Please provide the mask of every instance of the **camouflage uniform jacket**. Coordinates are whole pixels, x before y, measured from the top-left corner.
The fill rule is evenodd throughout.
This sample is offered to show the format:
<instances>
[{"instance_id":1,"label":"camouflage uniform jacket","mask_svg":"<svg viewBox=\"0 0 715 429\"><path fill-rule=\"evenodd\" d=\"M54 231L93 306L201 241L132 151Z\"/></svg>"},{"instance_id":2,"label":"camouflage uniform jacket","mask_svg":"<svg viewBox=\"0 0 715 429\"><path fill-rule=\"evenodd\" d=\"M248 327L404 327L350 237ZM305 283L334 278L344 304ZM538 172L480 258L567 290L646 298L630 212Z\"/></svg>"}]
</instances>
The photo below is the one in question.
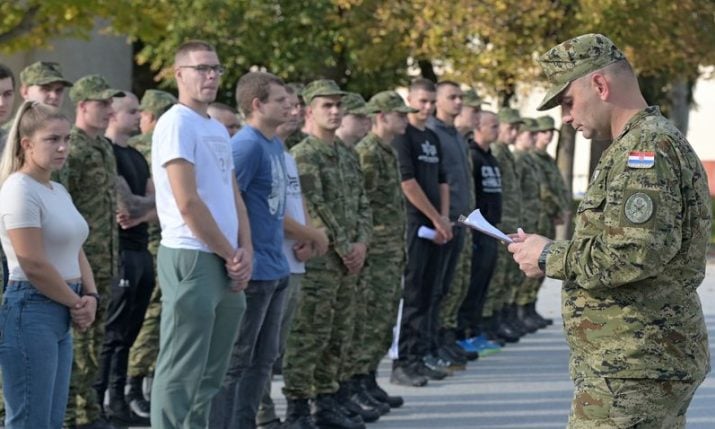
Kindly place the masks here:
<instances>
[{"instance_id":1,"label":"camouflage uniform jacket","mask_svg":"<svg viewBox=\"0 0 715 429\"><path fill-rule=\"evenodd\" d=\"M152 134L154 134L150 132L135 136L129 139L127 143L141 153L144 157L149 165L151 166L151 156ZM161 229L157 220L154 222L149 222L148 232L149 236L148 250L154 255L157 254L161 236Z\"/></svg>"},{"instance_id":2,"label":"camouflage uniform jacket","mask_svg":"<svg viewBox=\"0 0 715 429\"><path fill-rule=\"evenodd\" d=\"M290 150L295 159L298 168L303 195L311 218L316 226L326 228L332 249L341 257L348 255L352 243L357 242L369 243L372 227L372 215L364 189L363 178L356 155L341 142L329 145L312 136L309 136ZM309 265L323 263L322 258L313 258Z\"/></svg>"},{"instance_id":3,"label":"camouflage uniform jacket","mask_svg":"<svg viewBox=\"0 0 715 429\"><path fill-rule=\"evenodd\" d=\"M508 145L501 142L496 142L491 145L492 153L499 165L502 183L502 218L499 227L506 233L514 233L520 225L521 220L522 200L520 184L520 179L516 165L515 158Z\"/></svg>"},{"instance_id":4,"label":"camouflage uniform jacket","mask_svg":"<svg viewBox=\"0 0 715 429\"><path fill-rule=\"evenodd\" d=\"M71 196L76 207L88 223L90 228L90 234L84 245L85 252L91 264L96 278L111 279L118 273L118 232L116 220L116 179L117 175L116 162L110 142L101 136L94 139L77 127L73 127L70 134L70 151L66 164L60 173L61 180Z\"/></svg>"},{"instance_id":5,"label":"camouflage uniform jacket","mask_svg":"<svg viewBox=\"0 0 715 429\"><path fill-rule=\"evenodd\" d=\"M535 231L538 226L538 222L542 209L542 204L540 199L540 195L542 179L539 169L529 151L517 150L513 151L521 193L521 218L519 226L528 231Z\"/></svg>"},{"instance_id":6,"label":"camouflage uniform jacket","mask_svg":"<svg viewBox=\"0 0 715 429\"><path fill-rule=\"evenodd\" d=\"M700 380L709 370L710 361L706 327L700 301L696 291L704 277L711 220L710 203L706 174L691 146L678 130L661 115L657 107L649 107L633 116L600 159L584 198L577 211L575 232L572 241L554 241L547 259L547 276L564 280L562 292L562 310L567 338L571 351L570 371L573 377L598 377ZM643 155L654 155L655 162L643 164L633 162Z\"/></svg>"},{"instance_id":7,"label":"camouflage uniform jacket","mask_svg":"<svg viewBox=\"0 0 715 429\"><path fill-rule=\"evenodd\" d=\"M569 210L571 205L571 200L562 175L553 158L544 150L536 149L531 153L543 173L545 181L544 185L547 189L542 192L542 197L546 206L545 211L553 217L558 215L563 212Z\"/></svg>"},{"instance_id":8,"label":"camouflage uniform jacket","mask_svg":"<svg viewBox=\"0 0 715 429\"><path fill-rule=\"evenodd\" d=\"M371 207L373 219L373 228L372 247L380 250L398 249L400 252L404 245L405 226L407 222L403 194L401 188L401 181L397 157L391 145L382 141L377 135L370 133L357 144L356 148L364 177L365 191Z\"/></svg>"}]
</instances>

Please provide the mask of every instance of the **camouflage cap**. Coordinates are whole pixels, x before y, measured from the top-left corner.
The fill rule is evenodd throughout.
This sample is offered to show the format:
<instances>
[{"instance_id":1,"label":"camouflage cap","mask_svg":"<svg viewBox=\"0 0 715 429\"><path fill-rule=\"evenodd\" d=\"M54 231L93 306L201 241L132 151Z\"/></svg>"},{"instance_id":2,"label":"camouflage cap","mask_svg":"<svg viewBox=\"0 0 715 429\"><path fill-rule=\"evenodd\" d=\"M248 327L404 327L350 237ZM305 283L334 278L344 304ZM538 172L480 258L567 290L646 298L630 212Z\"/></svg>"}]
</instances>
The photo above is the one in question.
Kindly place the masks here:
<instances>
[{"instance_id":1,"label":"camouflage cap","mask_svg":"<svg viewBox=\"0 0 715 429\"><path fill-rule=\"evenodd\" d=\"M550 116L547 115L536 118L537 124L537 131L556 131L554 119Z\"/></svg>"},{"instance_id":2,"label":"camouflage cap","mask_svg":"<svg viewBox=\"0 0 715 429\"><path fill-rule=\"evenodd\" d=\"M546 110L557 106L560 102L559 97L571 82L592 72L600 69L612 63L625 59L624 54L615 46L611 40L600 34L585 34L562 43L552 48L540 57L538 61L551 85L539 106L536 110Z\"/></svg>"},{"instance_id":3,"label":"camouflage cap","mask_svg":"<svg viewBox=\"0 0 715 429\"><path fill-rule=\"evenodd\" d=\"M342 105L346 113L346 114L361 115L366 115L371 112L366 108L366 103L364 99L360 94L356 93L348 92L342 98Z\"/></svg>"},{"instance_id":4,"label":"camouflage cap","mask_svg":"<svg viewBox=\"0 0 715 429\"><path fill-rule=\"evenodd\" d=\"M52 62L38 61L26 67L21 71L20 76L21 83L28 86L37 85L44 85L57 82L61 83L65 86L69 87L73 86L72 82L65 79L62 75L61 68L58 63Z\"/></svg>"},{"instance_id":5,"label":"camouflage cap","mask_svg":"<svg viewBox=\"0 0 715 429\"><path fill-rule=\"evenodd\" d=\"M145 91L140 104L139 109L143 111L147 111L151 113L156 117L158 117L165 112L172 106L178 102L177 98L173 95L167 92L153 89L150 89Z\"/></svg>"},{"instance_id":6,"label":"camouflage cap","mask_svg":"<svg viewBox=\"0 0 715 429\"><path fill-rule=\"evenodd\" d=\"M518 110L511 108L502 108L497 115L500 123L515 124L519 124L523 122Z\"/></svg>"},{"instance_id":7,"label":"camouflage cap","mask_svg":"<svg viewBox=\"0 0 715 429\"><path fill-rule=\"evenodd\" d=\"M472 107L479 108L483 105L489 104L480 97L475 90L470 88L463 93L463 105Z\"/></svg>"},{"instance_id":8,"label":"camouflage cap","mask_svg":"<svg viewBox=\"0 0 715 429\"><path fill-rule=\"evenodd\" d=\"M306 104L309 104L315 97L326 96L343 96L347 94L347 92L341 90L334 80L321 79L310 82L306 85L300 93Z\"/></svg>"},{"instance_id":9,"label":"camouflage cap","mask_svg":"<svg viewBox=\"0 0 715 429\"><path fill-rule=\"evenodd\" d=\"M76 81L69 93L70 99L75 103L86 100L106 100L115 97L123 97L126 95L123 91L116 89L111 89L105 78L100 75L89 75L83 77Z\"/></svg>"},{"instance_id":10,"label":"camouflage cap","mask_svg":"<svg viewBox=\"0 0 715 429\"><path fill-rule=\"evenodd\" d=\"M374 95L367 104L367 107L371 113L387 113L391 112L408 113L414 113L419 111L406 105L402 97L396 91L383 91Z\"/></svg>"},{"instance_id":11,"label":"camouflage cap","mask_svg":"<svg viewBox=\"0 0 715 429\"><path fill-rule=\"evenodd\" d=\"M518 133L526 132L534 132L538 131L538 124L536 120L532 118L528 118L524 117L526 118L521 118L522 122L519 127Z\"/></svg>"}]
</instances>

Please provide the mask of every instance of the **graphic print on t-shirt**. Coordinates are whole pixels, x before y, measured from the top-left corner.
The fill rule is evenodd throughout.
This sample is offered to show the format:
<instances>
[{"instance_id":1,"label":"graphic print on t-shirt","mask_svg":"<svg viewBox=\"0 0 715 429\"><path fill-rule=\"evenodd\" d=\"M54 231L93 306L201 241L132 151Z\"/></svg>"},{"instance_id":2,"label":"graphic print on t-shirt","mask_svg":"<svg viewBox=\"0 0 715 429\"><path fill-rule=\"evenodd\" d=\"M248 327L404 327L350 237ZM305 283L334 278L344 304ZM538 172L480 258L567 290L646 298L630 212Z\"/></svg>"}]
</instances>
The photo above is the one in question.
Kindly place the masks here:
<instances>
[{"instance_id":1,"label":"graphic print on t-shirt","mask_svg":"<svg viewBox=\"0 0 715 429\"><path fill-rule=\"evenodd\" d=\"M422 150L422 154L419 155L418 158L421 161L429 163L439 163L439 158L437 155L437 147L427 140L421 145Z\"/></svg>"},{"instance_id":2,"label":"graphic print on t-shirt","mask_svg":"<svg viewBox=\"0 0 715 429\"><path fill-rule=\"evenodd\" d=\"M501 177L499 167L495 166L483 165L481 169L482 182L483 192L488 193L501 193Z\"/></svg>"},{"instance_id":3,"label":"graphic print on t-shirt","mask_svg":"<svg viewBox=\"0 0 715 429\"><path fill-rule=\"evenodd\" d=\"M205 144L210 150L216 163L216 168L221 172L221 176L224 183L229 183L231 176L231 155L232 157L230 146L226 140L217 136L205 136L203 139Z\"/></svg>"},{"instance_id":4,"label":"graphic print on t-shirt","mask_svg":"<svg viewBox=\"0 0 715 429\"><path fill-rule=\"evenodd\" d=\"M284 213L285 208L286 186L286 178L283 166L283 155L282 153L278 155L272 154L270 159L271 165L271 171L272 179L271 192L268 198L268 203L271 216Z\"/></svg>"}]
</instances>

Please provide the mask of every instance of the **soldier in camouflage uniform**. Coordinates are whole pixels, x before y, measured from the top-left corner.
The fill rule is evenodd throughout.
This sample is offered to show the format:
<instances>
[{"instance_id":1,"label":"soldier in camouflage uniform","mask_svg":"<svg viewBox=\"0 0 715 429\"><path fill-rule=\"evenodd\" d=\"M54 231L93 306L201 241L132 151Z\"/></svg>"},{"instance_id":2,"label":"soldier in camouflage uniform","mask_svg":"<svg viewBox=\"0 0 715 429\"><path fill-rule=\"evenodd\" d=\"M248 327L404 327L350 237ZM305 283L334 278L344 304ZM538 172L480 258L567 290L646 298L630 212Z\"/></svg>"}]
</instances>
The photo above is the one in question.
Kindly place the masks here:
<instances>
[{"instance_id":1,"label":"soldier in camouflage uniform","mask_svg":"<svg viewBox=\"0 0 715 429\"><path fill-rule=\"evenodd\" d=\"M620 50L605 36L589 33L564 42L540 57L539 62L552 85L538 109L542 110L561 105L564 122L582 131L585 138L613 139L600 159L578 211L573 239L566 241L552 241L540 235L519 234L509 248L523 271L530 276L546 275L564 281L562 288L562 309L570 356L570 371L576 386L568 427L572 429L626 427L685 428L685 414L694 393L711 368L706 327L697 289L704 277L711 219L707 179L703 166L684 136L653 106L648 106L640 91L636 75Z\"/></svg>"},{"instance_id":2,"label":"soldier in camouflage uniform","mask_svg":"<svg viewBox=\"0 0 715 429\"><path fill-rule=\"evenodd\" d=\"M541 177L540 196L542 209L540 212L538 226L536 230L539 234L554 240L556 233L556 225L563 224L571 207L571 198L561 173L555 161L545 150L552 140L555 131L554 120L549 116L542 116L537 119L537 130L534 150L531 153L538 166ZM544 327L553 324L553 320L542 316L537 312L535 302L527 305L527 313ZM539 279L542 284L544 279Z\"/></svg>"},{"instance_id":3,"label":"soldier in camouflage uniform","mask_svg":"<svg viewBox=\"0 0 715 429\"><path fill-rule=\"evenodd\" d=\"M369 394L393 407L400 407L403 402L402 397L391 397L377 385L375 377L378 365L392 343L392 329L396 320L402 288L401 280L405 262L405 234L406 216L397 157L391 143L395 136L404 134L407 124L407 114L418 111L407 106L395 91L383 91L373 96L366 107L374 114L372 130L356 147L364 176L366 193L373 213L373 236L369 255L363 275L367 280L367 312L362 322L365 336L360 340L361 350L355 350L361 357L360 377L363 384L369 387Z\"/></svg>"},{"instance_id":4,"label":"soldier in camouflage uniform","mask_svg":"<svg viewBox=\"0 0 715 429\"><path fill-rule=\"evenodd\" d=\"M502 214L501 221L496 227L507 233L515 232L520 225L521 219L521 197L520 180L516 167L514 156L509 148L515 141L519 125L523 122L517 109L504 108L498 114L500 128L498 140L491 145L491 151L499 164L502 182ZM508 342L517 342L521 332L512 324L514 317L510 308L512 293L521 281L521 277L518 272L518 268L511 259L508 252L504 246L499 245L496 265L487 296L487 300L484 307L483 316L491 326L489 333L490 339L496 336Z\"/></svg>"},{"instance_id":5,"label":"soldier in camouflage uniform","mask_svg":"<svg viewBox=\"0 0 715 429\"><path fill-rule=\"evenodd\" d=\"M161 309L161 291L160 287L154 287L141 329L130 351L127 376L129 388L127 395L127 401L132 411L141 417L149 417L150 409L149 402L145 400L142 388L143 379L153 372L158 352ZM145 92L139 107L141 112L140 125L141 134L130 139L128 144L138 150L145 158L147 162L151 162L151 139L153 130L160 116L178 101L176 97L168 92L150 89ZM160 239L160 228L158 223L150 223L149 228L149 243L148 248L153 257L156 271L156 257Z\"/></svg>"},{"instance_id":6,"label":"soldier in camouflage uniform","mask_svg":"<svg viewBox=\"0 0 715 429\"><path fill-rule=\"evenodd\" d=\"M102 135L112 112L112 98L124 96L123 92L111 88L101 75L89 75L78 80L72 88L69 95L76 108L76 122L70 134L70 150L66 165L60 174L61 179L71 196L76 207L90 226L90 235L83 247L92 268L99 295L109 298L111 283L118 274L118 233L116 219L116 163L110 142ZM74 331L74 358L69 400L64 424L73 427L105 427L102 421L100 399L92 386L98 375L98 360L103 341L107 298L98 304L96 322L85 332Z\"/></svg>"},{"instance_id":7,"label":"soldier in camouflage uniform","mask_svg":"<svg viewBox=\"0 0 715 429\"><path fill-rule=\"evenodd\" d=\"M308 261L302 285L302 298L287 343L284 360L283 373L285 382L284 393L288 399L287 427L310 427L309 399L315 398L314 415L318 424L349 428L363 427L347 417L336 401L339 367L349 351L349 341L353 326L351 302L357 288L357 277L364 263L368 243L372 230L372 216L362 183L358 181L362 176L346 175L355 159L353 154L335 138L335 130L339 127L342 118L341 97L345 94L332 80L318 80L307 85L302 94L307 106L306 117L312 134L290 150L298 166L304 198L314 225L326 228L331 246L324 256Z\"/></svg>"},{"instance_id":8,"label":"soldier in camouflage uniform","mask_svg":"<svg viewBox=\"0 0 715 429\"><path fill-rule=\"evenodd\" d=\"M539 168L531 154L534 145L537 122L531 118L522 118L523 122L520 126L513 153L520 184L522 207L522 214L520 227L529 231L536 231L538 226L539 218L542 208L540 189L543 179ZM541 282L537 279L523 278L522 282L512 291L514 297L509 299L516 307L516 316L529 333L533 333L542 326L527 316L526 309L527 305L536 299Z\"/></svg>"}]
</instances>

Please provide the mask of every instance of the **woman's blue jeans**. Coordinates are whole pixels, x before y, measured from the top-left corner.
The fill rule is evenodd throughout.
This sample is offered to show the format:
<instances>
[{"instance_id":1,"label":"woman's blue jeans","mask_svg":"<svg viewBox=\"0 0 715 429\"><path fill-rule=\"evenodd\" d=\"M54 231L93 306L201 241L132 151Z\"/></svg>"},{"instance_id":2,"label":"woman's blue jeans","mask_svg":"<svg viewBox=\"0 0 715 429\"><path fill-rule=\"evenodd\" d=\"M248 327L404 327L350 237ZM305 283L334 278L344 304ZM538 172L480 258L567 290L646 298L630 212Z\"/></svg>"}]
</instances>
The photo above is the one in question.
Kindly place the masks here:
<instances>
[{"instance_id":1,"label":"woman's blue jeans","mask_svg":"<svg viewBox=\"0 0 715 429\"><path fill-rule=\"evenodd\" d=\"M5 289L3 305L0 309L0 365L2 369L3 385L6 411L5 424L6 429L24 428L43 429L61 429L67 403L72 362L71 316L67 307L44 296L29 281L15 281L11 280ZM79 294L81 286L77 283L68 286Z\"/></svg>"}]
</instances>

